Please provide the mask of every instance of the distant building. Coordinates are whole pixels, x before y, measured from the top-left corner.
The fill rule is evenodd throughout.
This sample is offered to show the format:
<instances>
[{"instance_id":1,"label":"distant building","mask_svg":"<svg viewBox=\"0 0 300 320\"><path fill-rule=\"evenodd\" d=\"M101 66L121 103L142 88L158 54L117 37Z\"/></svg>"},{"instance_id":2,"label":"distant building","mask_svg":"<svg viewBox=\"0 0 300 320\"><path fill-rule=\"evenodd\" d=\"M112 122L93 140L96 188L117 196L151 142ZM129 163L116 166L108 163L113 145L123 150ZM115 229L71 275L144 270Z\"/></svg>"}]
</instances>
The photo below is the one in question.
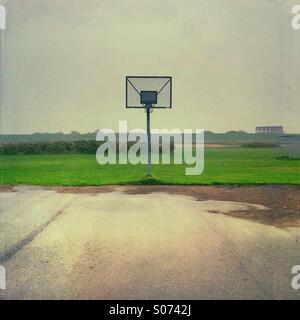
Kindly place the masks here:
<instances>
[{"instance_id":1,"label":"distant building","mask_svg":"<svg viewBox=\"0 0 300 320\"><path fill-rule=\"evenodd\" d=\"M257 135L258 133L275 134L284 134L284 131L282 126L259 126L261 127L256 127L255 133L256 131Z\"/></svg>"}]
</instances>

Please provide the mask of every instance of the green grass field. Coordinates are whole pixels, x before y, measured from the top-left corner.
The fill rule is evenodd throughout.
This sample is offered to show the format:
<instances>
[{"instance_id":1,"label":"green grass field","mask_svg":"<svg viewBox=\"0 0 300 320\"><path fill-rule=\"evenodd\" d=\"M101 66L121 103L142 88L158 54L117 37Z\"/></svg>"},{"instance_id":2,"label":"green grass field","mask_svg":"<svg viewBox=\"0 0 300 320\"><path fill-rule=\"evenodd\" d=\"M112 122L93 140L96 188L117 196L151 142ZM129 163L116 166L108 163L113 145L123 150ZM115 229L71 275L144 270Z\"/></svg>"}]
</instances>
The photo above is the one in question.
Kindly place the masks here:
<instances>
[{"instance_id":1,"label":"green grass field","mask_svg":"<svg viewBox=\"0 0 300 320\"><path fill-rule=\"evenodd\" d=\"M1 181L2 185L15 185L19 184L38 185L60 185L71 186L94 185L131 184L202 184L210 185L219 184L247 185L252 184L295 184L300 185L300 160L279 160L275 158L276 152L274 148L259 148L255 149L247 148L207 148L205 152L205 165L204 174L197 176L185 176L185 165L152 165L153 178L148 180L145 176L146 170L146 165L106 165L102 166L97 163L94 155L34 155L0 156Z\"/></svg>"}]
</instances>

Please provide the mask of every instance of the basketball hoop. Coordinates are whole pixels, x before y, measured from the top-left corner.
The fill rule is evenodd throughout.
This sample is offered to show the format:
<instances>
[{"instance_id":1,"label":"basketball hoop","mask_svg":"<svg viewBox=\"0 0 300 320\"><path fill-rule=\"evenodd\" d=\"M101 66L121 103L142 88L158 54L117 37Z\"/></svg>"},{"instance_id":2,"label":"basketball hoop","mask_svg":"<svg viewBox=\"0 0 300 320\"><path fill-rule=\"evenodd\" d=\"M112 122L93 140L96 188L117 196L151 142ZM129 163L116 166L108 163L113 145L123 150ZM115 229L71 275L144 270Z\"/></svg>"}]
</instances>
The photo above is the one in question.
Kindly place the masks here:
<instances>
[{"instance_id":1,"label":"basketball hoop","mask_svg":"<svg viewBox=\"0 0 300 320\"><path fill-rule=\"evenodd\" d=\"M146 114L148 109L150 113L153 113L154 109L155 108L151 107L150 108L145 106L144 109L144 111Z\"/></svg>"},{"instance_id":2,"label":"basketball hoop","mask_svg":"<svg viewBox=\"0 0 300 320\"><path fill-rule=\"evenodd\" d=\"M147 171L149 177L150 175L151 153L151 142L150 119L150 115L155 108L163 108L168 109L172 108L172 77L166 76L126 76L126 108L143 108L147 116L147 133L148 155L148 166Z\"/></svg>"}]
</instances>

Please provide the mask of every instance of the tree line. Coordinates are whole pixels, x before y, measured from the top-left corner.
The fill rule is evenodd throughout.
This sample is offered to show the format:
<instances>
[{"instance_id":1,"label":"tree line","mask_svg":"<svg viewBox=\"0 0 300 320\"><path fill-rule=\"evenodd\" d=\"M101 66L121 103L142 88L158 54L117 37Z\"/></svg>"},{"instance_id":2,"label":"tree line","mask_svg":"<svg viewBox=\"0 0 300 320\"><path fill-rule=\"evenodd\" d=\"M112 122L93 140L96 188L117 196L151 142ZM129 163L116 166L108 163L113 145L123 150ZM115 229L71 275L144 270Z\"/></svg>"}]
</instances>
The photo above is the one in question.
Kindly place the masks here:
<instances>
[{"instance_id":1,"label":"tree line","mask_svg":"<svg viewBox=\"0 0 300 320\"><path fill-rule=\"evenodd\" d=\"M79 141L67 142L63 141L51 142L24 143L7 143L0 146L1 150L1 154L6 155L18 155L23 154L27 155L32 154L32 155L45 154L72 154L76 153L81 154L95 154L98 147L101 143L94 140L87 141Z\"/></svg>"},{"instance_id":2,"label":"tree line","mask_svg":"<svg viewBox=\"0 0 300 320\"><path fill-rule=\"evenodd\" d=\"M37 142L15 143L4 143L0 144L0 154L5 155L31 155L54 154L95 154L99 146L104 142L93 140L82 140L80 141L76 141L68 142L64 141L48 142ZM127 142L127 148L129 149L136 142ZM174 147L172 141L171 143L171 151ZM118 143L116 143L116 149L118 153ZM161 150L161 144L160 147Z\"/></svg>"}]
</instances>

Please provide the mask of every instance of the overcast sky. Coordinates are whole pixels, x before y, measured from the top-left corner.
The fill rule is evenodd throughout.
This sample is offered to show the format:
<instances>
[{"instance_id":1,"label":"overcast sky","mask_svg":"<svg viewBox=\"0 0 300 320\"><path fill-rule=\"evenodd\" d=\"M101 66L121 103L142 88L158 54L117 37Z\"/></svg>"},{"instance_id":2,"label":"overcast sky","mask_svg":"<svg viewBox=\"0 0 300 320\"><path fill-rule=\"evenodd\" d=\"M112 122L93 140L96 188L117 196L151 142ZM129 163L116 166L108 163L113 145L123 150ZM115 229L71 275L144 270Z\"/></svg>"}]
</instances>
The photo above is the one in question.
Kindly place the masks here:
<instances>
[{"instance_id":1,"label":"overcast sky","mask_svg":"<svg viewBox=\"0 0 300 320\"><path fill-rule=\"evenodd\" d=\"M18 133L72 131L89 132L101 128L117 128L118 120L128 120L130 128L145 127L145 115L143 110L125 110L125 75L173 75L174 109L154 111L152 118L152 128L201 128L221 133L231 129L241 129L253 132L256 125L283 125L288 132L300 132L300 40L300 31L293 31L291 27L291 7L298 1L270 0L70 0L1 0L7 4L7 29L3 35L4 46L4 76L1 131L5 133Z\"/></svg>"}]
</instances>

